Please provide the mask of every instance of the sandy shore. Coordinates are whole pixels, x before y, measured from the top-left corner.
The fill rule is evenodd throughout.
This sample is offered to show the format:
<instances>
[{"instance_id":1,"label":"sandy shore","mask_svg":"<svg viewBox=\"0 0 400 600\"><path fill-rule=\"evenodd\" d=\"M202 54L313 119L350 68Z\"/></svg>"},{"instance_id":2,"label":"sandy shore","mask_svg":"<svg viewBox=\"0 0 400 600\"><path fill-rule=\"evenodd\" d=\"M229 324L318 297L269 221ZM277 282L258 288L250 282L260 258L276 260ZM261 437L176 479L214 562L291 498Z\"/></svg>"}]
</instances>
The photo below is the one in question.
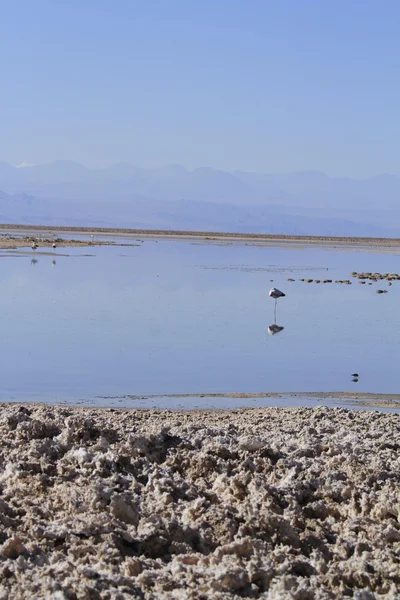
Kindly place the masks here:
<instances>
[{"instance_id":1,"label":"sandy shore","mask_svg":"<svg viewBox=\"0 0 400 600\"><path fill-rule=\"evenodd\" d=\"M1 455L0 496L0 599L28 598L61 600L66 599L229 599L238 597L306 600L351 597L360 599L399 598L400 574L400 472L399 449L400 417L396 414L319 408L176 412L151 410L80 409L0 404Z\"/></svg>"},{"instance_id":2,"label":"sandy shore","mask_svg":"<svg viewBox=\"0 0 400 600\"><path fill-rule=\"evenodd\" d=\"M31 249L32 243L35 241L39 249L43 250L44 248L53 249L53 244L56 244L56 248L71 247L83 247L103 245L111 245L113 242L105 240L94 240L90 239L84 240L79 240L59 236L55 237L51 232L43 232L40 234L36 231L24 232L24 235L5 235L0 233L0 249L11 250L21 248L27 248Z\"/></svg>"},{"instance_id":3,"label":"sandy shore","mask_svg":"<svg viewBox=\"0 0 400 600\"><path fill-rule=\"evenodd\" d=\"M291 399L313 400L316 401L331 400L335 403L342 406L346 404L350 407L363 406L361 407L400 409L400 394L388 394L364 392L340 392L336 391L333 392L234 392L179 394L138 395L134 394L121 396L101 396L98 398L113 400L157 400L162 401L175 400L179 399L182 400L194 398L199 400L205 398L211 401L217 399L251 399L255 400L272 399L282 399L290 404Z\"/></svg>"},{"instance_id":4,"label":"sandy shore","mask_svg":"<svg viewBox=\"0 0 400 600\"><path fill-rule=\"evenodd\" d=\"M276 235L233 232L229 233L173 230L151 230L143 229L72 227L60 226L0 224L0 231L10 231L20 235L25 234L30 237L43 237L46 233L49 237L53 234L68 234L68 238L74 234L80 234L108 236L121 236L147 238L184 239L211 242L234 243L273 244L281 243L288 244L307 244L326 245L332 247L350 247L400 248L400 238L337 237L319 236ZM0 240L0 248L7 247L2 245L5 236L1 235ZM89 241L81 241L77 244L88 245Z\"/></svg>"}]
</instances>

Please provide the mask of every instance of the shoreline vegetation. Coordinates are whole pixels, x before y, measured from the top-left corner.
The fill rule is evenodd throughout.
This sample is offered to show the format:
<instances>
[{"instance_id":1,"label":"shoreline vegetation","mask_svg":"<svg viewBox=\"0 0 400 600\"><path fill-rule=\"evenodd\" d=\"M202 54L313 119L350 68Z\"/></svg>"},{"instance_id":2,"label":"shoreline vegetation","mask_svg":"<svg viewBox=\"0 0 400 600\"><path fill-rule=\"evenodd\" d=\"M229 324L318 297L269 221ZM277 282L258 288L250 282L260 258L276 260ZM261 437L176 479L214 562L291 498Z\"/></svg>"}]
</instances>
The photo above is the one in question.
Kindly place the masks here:
<instances>
[{"instance_id":1,"label":"shoreline vegetation","mask_svg":"<svg viewBox=\"0 0 400 600\"><path fill-rule=\"evenodd\" d=\"M398 496L400 492L399 450L400 415L338 408L265 408L210 411L128 410L0 404L1 463L0 598L122 599L134 597L146 600L232 600L237 597L275 599L320 600L349 597L368 600L399 597L400 573L398 558L400 535Z\"/></svg>"}]
</instances>

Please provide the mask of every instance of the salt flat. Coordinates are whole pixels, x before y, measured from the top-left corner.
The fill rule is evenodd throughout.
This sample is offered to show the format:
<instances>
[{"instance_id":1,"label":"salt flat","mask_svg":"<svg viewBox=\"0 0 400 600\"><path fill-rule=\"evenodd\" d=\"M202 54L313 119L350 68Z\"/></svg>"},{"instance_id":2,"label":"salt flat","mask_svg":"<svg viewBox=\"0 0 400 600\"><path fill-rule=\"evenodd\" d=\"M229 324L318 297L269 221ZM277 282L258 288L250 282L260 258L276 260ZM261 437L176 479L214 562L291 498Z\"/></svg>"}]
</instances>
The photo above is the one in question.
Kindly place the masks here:
<instances>
[{"instance_id":1,"label":"salt flat","mask_svg":"<svg viewBox=\"0 0 400 600\"><path fill-rule=\"evenodd\" d=\"M224 411L164 411L69 408L2 404L0 408L1 460L1 493L0 598L100 598L230 599L238 597L313 600L343 597L376 599L397 598L400 581L399 554L400 526L398 498L400 491L398 444L400 425L399 415L339 409L263 409Z\"/></svg>"}]
</instances>

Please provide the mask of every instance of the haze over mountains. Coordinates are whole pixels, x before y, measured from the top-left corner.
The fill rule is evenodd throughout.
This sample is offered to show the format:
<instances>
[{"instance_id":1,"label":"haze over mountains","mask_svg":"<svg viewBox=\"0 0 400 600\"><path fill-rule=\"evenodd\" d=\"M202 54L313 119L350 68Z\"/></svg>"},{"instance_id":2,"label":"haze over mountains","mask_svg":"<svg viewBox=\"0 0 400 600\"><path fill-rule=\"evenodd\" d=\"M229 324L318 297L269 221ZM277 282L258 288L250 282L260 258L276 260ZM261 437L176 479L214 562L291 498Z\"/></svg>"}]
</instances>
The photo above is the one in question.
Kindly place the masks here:
<instances>
[{"instance_id":1,"label":"haze over mountains","mask_svg":"<svg viewBox=\"0 0 400 600\"><path fill-rule=\"evenodd\" d=\"M48 164L19 168L0 162L0 221L7 223L98 226L215 231L231 231L311 235L376 236L398 237L400 229L400 177L383 175L366 179L334 178L319 172L304 172L280 174L267 174L238 171L231 173L210 168L201 168L190 171L179 165L170 165L155 169L143 169L122 163L103 169L91 169L71 161L58 161Z\"/></svg>"}]
</instances>

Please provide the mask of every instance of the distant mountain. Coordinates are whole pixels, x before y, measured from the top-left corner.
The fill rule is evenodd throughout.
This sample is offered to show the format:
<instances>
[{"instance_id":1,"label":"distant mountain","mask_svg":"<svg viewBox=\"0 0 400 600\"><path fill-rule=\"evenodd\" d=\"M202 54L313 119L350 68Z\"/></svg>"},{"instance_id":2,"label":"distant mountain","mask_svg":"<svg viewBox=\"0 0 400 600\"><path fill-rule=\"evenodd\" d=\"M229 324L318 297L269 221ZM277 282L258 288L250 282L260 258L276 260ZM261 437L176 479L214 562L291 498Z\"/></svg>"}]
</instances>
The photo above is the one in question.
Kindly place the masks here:
<instances>
[{"instance_id":1,"label":"distant mountain","mask_svg":"<svg viewBox=\"0 0 400 600\"><path fill-rule=\"evenodd\" d=\"M231 173L206 167L189 170L180 165L169 165L155 169L143 169L122 162L104 169L91 169L71 161L58 161L49 164L17 168L5 163L0 163L0 189L4 190L0 200L0 219L16 222L46 222L52 220L95 225L160 227L232 231L255 231L277 233L299 233L319 235L379 235L398 236L400 229L400 177L383 175L366 179L334 178L319 172L268 174L238 171Z\"/></svg>"}]
</instances>

